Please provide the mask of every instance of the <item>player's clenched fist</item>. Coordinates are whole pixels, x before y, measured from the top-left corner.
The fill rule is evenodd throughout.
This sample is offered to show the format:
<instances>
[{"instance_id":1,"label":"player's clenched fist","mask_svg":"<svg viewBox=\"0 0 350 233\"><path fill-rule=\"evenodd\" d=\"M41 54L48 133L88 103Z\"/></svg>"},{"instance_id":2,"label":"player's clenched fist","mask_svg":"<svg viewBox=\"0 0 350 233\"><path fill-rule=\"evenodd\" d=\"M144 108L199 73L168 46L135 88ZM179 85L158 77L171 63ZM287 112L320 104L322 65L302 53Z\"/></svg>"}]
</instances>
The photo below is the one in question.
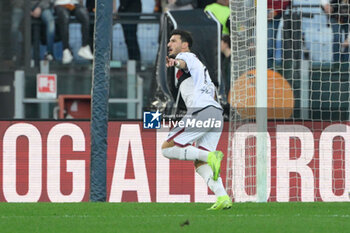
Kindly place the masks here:
<instances>
[{"instance_id":1,"label":"player's clenched fist","mask_svg":"<svg viewBox=\"0 0 350 233\"><path fill-rule=\"evenodd\" d=\"M166 67L171 67L180 65L179 64L179 63L176 59L170 58L167 56L166 57Z\"/></svg>"}]
</instances>

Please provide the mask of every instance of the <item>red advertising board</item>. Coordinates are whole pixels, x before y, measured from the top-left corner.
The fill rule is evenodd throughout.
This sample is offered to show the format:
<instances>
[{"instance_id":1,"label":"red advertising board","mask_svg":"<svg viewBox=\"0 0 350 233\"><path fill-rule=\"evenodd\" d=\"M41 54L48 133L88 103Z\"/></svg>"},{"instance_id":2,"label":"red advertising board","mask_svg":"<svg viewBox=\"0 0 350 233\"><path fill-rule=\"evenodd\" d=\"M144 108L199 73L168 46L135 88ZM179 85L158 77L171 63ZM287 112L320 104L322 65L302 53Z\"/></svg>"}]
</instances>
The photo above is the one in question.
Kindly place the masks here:
<instances>
[{"instance_id":1,"label":"red advertising board","mask_svg":"<svg viewBox=\"0 0 350 233\"><path fill-rule=\"evenodd\" d=\"M49 121L0 121L0 202L80 202L89 200L90 152L90 122L74 121L69 122ZM301 124L278 124L274 123L269 125L268 166L268 181L269 201L349 201L350 181L349 126L345 124L332 124L308 122ZM192 161L170 161L162 156L160 148L167 134L163 129L159 131L143 129L141 122L110 122L108 130L107 174L107 202L126 202L130 201L147 202L213 202L215 197L207 188L202 178L196 175ZM256 197L255 180L255 158L247 158L247 149L253 134L247 130L242 130L244 137L240 139L235 135L236 140L242 140L243 149L233 149L233 162L230 168L235 176L229 184L232 189L235 201L251 201ZM227 124L217 147L227 155L228 135ZM226 158L223 162L221 174L225 185L226 175Z\"/></svg>"}]
</instances>

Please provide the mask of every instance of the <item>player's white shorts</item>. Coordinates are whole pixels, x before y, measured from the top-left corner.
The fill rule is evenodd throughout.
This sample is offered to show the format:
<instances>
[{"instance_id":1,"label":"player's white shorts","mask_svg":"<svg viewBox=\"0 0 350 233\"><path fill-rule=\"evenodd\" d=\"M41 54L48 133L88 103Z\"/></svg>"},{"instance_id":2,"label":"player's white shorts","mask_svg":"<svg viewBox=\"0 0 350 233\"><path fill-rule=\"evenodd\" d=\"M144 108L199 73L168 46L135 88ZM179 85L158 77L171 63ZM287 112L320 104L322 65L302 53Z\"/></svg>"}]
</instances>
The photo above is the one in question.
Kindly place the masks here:
<instances>
[{"instance_id":1,"label":"player's white shorts","mask_svg":"<svg viewBox=\"0 0 350 233\"><path fill-rule=\"evenodd\" d=\"M196 143L196 147L209 151L215 151L219 141L222 132L224 121L223 122L222 110L212 106L209 106L192 115L186 115L180 120L184 122L184 127L177 126L170 131L167 140L169 143L172 139L175 143L175 145L183 147Z\"/></svg>"}]
</instances>

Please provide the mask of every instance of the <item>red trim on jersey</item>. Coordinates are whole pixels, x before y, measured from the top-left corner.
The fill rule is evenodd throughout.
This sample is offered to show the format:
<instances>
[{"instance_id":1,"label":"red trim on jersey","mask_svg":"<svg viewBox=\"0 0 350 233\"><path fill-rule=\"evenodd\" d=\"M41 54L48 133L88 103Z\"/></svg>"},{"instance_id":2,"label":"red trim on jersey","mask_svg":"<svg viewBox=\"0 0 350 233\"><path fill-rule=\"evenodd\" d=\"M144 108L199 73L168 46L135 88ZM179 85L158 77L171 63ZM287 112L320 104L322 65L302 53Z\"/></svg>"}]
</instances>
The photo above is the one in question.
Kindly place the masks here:
<instances>
[{"instance_id":1,"label":"red trim on jersey","mask_svg":"<svg viewBox=\"0 0 350 233\"><path fill-rule=\"evenodd\" d=\"M202 146L199 146L198 149L200 149L210 152L210 150Z\"/></svg>"},{"instance_id":2,"label":"red trim on jersey","mask_svg":"<svg viewBox=\"0 0 350 233\"><path fill-rule=\"evenodd\" d=\"M176 74L176 78L178 79L182 76L184 72L182 70L178 70Z\"/></svg>"}]
</instances>

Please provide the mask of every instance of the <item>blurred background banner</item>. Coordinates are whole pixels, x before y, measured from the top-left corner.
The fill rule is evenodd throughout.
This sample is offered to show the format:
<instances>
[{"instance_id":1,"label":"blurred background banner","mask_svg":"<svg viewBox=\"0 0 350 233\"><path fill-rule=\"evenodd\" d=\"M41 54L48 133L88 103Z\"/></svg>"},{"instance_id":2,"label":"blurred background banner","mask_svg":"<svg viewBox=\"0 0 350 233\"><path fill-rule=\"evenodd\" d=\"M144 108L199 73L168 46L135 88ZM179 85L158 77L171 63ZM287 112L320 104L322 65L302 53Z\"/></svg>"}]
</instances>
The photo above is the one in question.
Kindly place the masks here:
<instances>
[{"instance_id":1,"label":"blurred background banner","mask_svg":"<svg viewBox=\"0 0 350 233\"><path fill-rule=\"evenodd\" d=\"M0 180L4 181L0 187L0 202L89 202L90 184L90 123L86 121L28 121L24 122L8 121L0 121L0 135L4 135L0 140L0 158L2 158ZM161 155L160 144L167 135L165 130L144 129L141 121L108 122L107 172L107 202L212 202L216 196L209 192L206 185L193 169L193 164L186 161L169 161ZM334 153L334 159L338 162L332 165L331 159L327 154L333 150L338 151L350 142L348 125L309 121L302 123L289 123L269 124L269 145L277 151L291 151L292 157L271 154L269 157L271 164L280 163L280 167L272 166L268 172L271 176L271 183L268 187L269 193L269 201L274 202L282 199L286 201L348 201L348 193L344 188L349 182L349 164L340 162L349 160L349 154ZM255 199L256 189L252 187L251 169L245 157L246 150L239 150L234 157L234 163L243 169L237 169L237 184L229 188L234 189L234 201L243 202ZM239 130L237 140L243 145L252 141L254 134L246 125ZM228 141L228 122L226 122L217 148L227 155ZM306 145L309 163L296 163L299 149L293 145ZM227 178L226 172L227 156L224 156L221 176L224 183ZM273 175L289 173L291 167L297 171L304 171L297 176ZM343 143L339 142L330 143L337 135L345 136ZM17 147L22 149L17 151L17 158L10 155ZM288 135L293 134L301 137L289 140ZM301 181L311 184L311 186L301 186ZM340 179L341 170L347 171ZM317 127L317 131L310 130ZM334 178L332 172L337 175ZM283 136L274 137L278 134Z\"/></svg>"}]
</instances>

